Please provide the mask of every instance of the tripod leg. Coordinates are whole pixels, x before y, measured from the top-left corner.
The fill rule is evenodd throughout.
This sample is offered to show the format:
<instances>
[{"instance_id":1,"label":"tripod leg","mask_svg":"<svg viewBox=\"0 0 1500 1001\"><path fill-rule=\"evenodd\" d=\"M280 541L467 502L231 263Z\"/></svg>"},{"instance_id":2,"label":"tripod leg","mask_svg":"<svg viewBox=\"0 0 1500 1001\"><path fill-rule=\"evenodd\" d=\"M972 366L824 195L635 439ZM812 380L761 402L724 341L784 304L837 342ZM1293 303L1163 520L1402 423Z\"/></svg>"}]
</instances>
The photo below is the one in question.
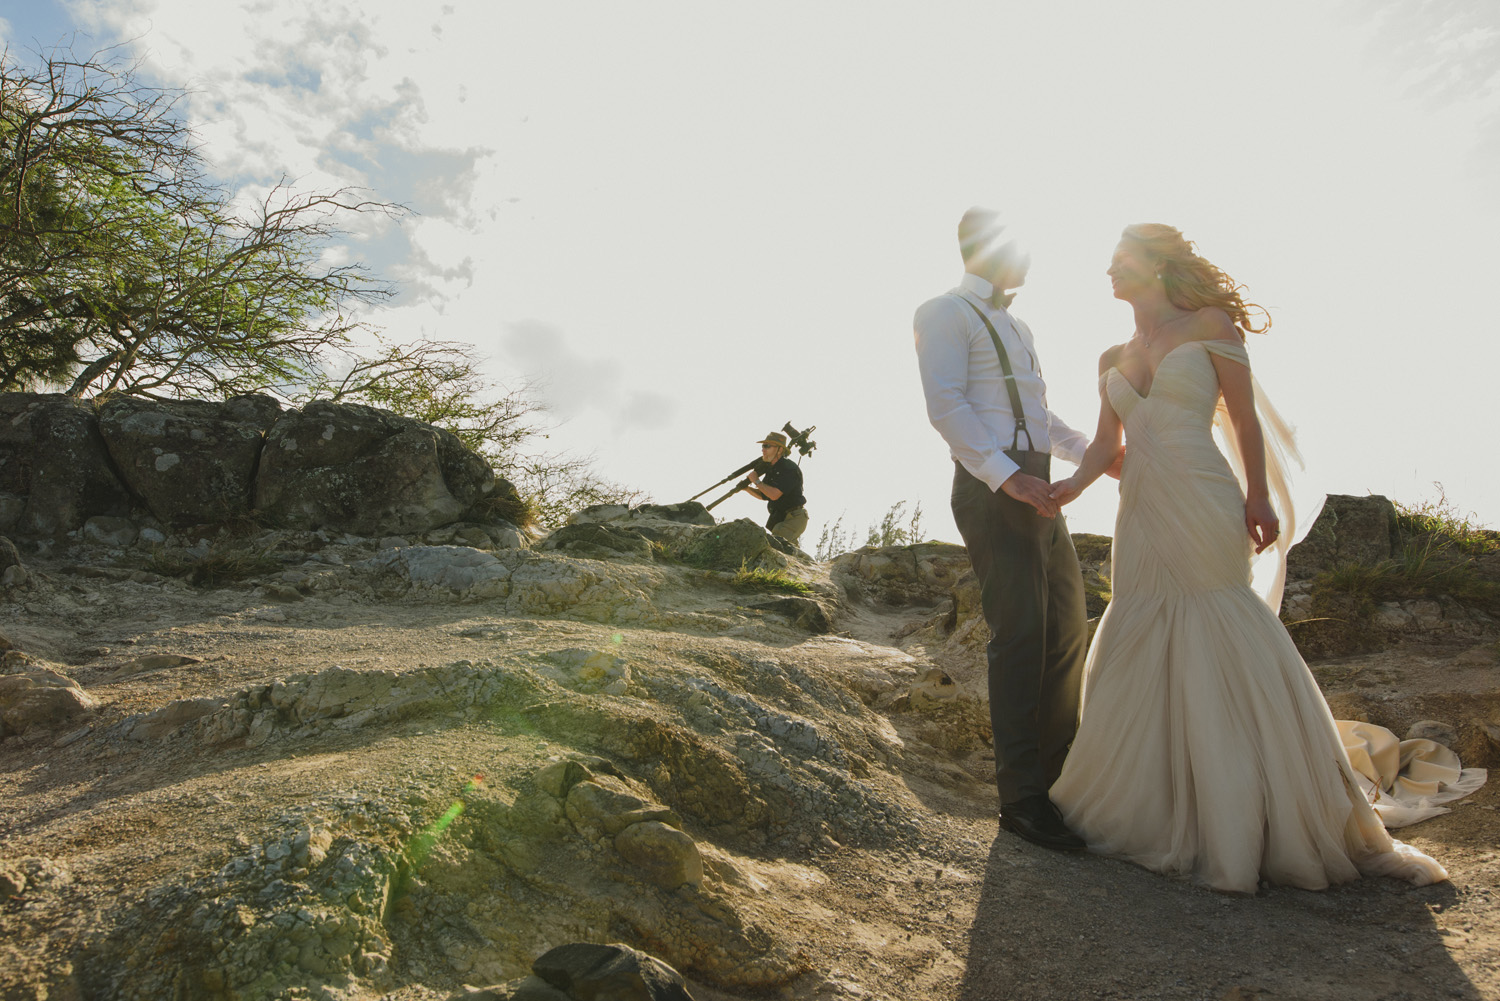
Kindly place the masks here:
<instances>
[{"instance_id":1,"label":"tripod leg","mask_svg":"<svg viewBox=\"0 0 1500 1001\"><path fill-rule=\"evenodd\" d=\"M735 485L736 486L728 492L711 503L705 506L705 510L711 511L718 505L742 490L749 482L748 478Z\"/></svg>"}]
</instances>

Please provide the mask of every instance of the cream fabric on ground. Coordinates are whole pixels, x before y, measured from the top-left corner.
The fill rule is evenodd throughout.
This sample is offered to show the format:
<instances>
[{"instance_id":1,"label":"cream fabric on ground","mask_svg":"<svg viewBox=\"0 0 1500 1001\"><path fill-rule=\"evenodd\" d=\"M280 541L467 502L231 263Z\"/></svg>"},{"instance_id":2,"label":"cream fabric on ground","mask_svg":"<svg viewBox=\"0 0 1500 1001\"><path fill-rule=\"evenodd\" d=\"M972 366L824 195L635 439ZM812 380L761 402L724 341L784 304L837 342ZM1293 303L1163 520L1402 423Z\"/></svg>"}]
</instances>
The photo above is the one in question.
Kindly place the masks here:
<instances>
[{"instance_id":1,"label":"cream fabric on ground","mask_svg":"<svg viewBox=\"0 0 1500 1001\"><path fill-rule=\"evenodd\" d=\"M1352 766L1358 774L1362 790L1387 829L1403 827L1450 811L1443 804L1460 799L1478 790L1487 780L1487 769L1463 768L1456 754L1444 745L1428 739L1399 740L1391 730L1370 723L1340 720L1336 723Z\"/></svg>"},{"instance_id":2,"label":"cream fabric on ground","mask_svg":"<svg viewBox=\"0 0 1500 1001\"><path fill-rule=\"evenodd\" d=\"M1261 879L1315 890L1365 874L1395 875L1421 885L1447 878L1438 862L1392 840L1362 793L1325 700L1269 602L1279 601L1279 586L1262 597L1251 586L1251 550L1240 483L1211 433L1220 392L1212 354L1249 365L1243 345L1219 341L1181 344L1162 360L1146 398L1114 369L1101 377L1101 388L1125 425L1127 447L1113 552L1113 599L1101 620L1086 665L1081 725L1061 777L1050 792L1071 827L1098 852L1131 860L1157 871L1189 876L1219 890L1253 893Z\"/></svg>"}]
</instances>

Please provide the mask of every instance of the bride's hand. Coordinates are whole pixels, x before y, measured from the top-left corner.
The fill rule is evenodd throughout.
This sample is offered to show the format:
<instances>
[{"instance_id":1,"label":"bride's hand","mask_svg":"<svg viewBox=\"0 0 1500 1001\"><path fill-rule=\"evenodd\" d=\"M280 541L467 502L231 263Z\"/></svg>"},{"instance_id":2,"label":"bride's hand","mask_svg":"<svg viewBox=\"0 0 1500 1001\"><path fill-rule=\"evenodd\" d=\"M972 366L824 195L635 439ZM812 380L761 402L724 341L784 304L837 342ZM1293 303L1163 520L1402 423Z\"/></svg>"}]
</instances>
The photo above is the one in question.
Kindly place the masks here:
<instances>
[{"instance_id":1,"label":"bride's hand","mask_svg":"<svg viewBox=\"0 0 1500 1001\"><path fill-rule=\"evenodd\" d=\"M1076 499L1082 493L1082 488L1077 482L1075 477L1069 477L1051 484L1050 496L1060 507Z\"/></svg>"},{"instance_id":2,"label":"bride's hand","mask_svg":"<svg viewBox=\"0 0 1500 1001\"><path fill-rule=\"evenodd\" d=\"M1255 551L1258 555L1277 541L1280 529L1277 517L1268 499L1262 497L1249 500L1246 504L1245 522L1251 538L1255 545Z\"/></svg>"}]
</instances>

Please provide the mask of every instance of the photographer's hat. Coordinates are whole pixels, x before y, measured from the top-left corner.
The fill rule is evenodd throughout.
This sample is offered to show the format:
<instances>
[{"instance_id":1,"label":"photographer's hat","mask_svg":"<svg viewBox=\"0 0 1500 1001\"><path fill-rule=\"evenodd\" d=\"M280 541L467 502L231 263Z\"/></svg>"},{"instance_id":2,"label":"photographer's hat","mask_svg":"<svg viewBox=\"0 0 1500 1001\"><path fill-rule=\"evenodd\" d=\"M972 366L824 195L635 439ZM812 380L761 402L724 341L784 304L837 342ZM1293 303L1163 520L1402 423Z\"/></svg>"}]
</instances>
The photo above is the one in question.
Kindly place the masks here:
<instances>
[{"instance_id":1,"label":"photographer's hat","mask_svg":"<svg viewBox=\"0 0 1500 1001\"><path fill-rule=\"evenodd\" d=\"M785 449L787 448L788 440L784 433L773 431L758 443L762 445L774 445Z\"/></svg>"}]
</instances>

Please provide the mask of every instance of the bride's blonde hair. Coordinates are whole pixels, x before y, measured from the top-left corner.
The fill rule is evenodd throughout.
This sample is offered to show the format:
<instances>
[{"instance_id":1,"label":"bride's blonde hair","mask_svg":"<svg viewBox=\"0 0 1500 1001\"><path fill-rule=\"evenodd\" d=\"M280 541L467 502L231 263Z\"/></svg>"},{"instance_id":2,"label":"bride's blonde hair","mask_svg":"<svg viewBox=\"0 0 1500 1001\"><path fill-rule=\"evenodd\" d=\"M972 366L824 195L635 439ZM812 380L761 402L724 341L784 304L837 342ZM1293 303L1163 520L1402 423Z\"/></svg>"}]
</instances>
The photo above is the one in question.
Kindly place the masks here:
<instances>
[{"instance_id":1,"label":"bride's blonde hair","mask_svg":"<svg viewBox=\"0 0 1500 1001\"><path fill-rule=\"evenodd\" d=\"M1140 245L1146 258L1161 279L1169 301L1180 309L1195 310L1208 306L1222 308L1242 331L1264 333L1271 325L1271 318L1263 306L1243 300L1241 291L1244 287L1196 252L1196 246L1173 227L1162 224L1136 224L1125 227L1122 237ZM1251 323L1251 311L1257 311L1265 320L1257 327Z\"/></svg>"}]
</instances>

